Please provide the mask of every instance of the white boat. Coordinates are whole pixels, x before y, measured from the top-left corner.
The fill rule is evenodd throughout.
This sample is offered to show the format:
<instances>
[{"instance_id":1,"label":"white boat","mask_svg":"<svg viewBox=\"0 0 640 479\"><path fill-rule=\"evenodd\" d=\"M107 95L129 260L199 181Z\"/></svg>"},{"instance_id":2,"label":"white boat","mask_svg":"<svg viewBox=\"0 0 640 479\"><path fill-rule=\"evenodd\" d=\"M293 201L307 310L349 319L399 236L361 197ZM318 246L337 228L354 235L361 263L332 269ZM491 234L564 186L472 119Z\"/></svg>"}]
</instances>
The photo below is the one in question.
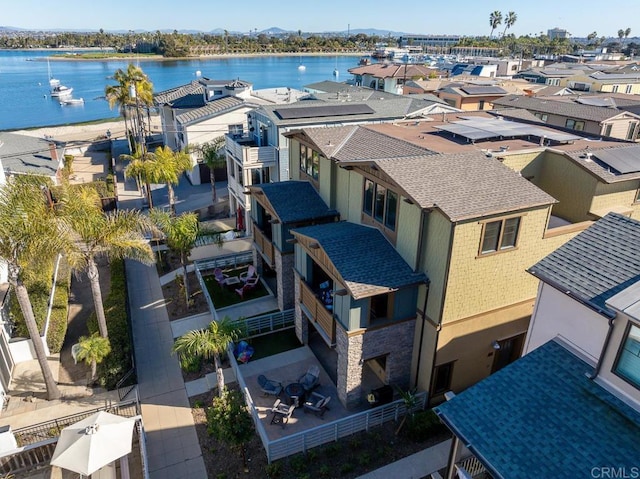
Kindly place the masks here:
<instances>
[{"instance_id":1,"label":"white boat","mask_svg":"<svg viewBox=\"0 0 640 479\"><path fill-rule=\"evenodd\" d=\"M83 98L75 98L77 99L71 98L67 98L69 99L62 99L60 100L60 104L61 106L68 105L82 105L85 103L84 102Z\"/></svg>"},{"instance_id":2,"label":"white boat","mask_svg":"<svg viewBox=\"0 0 640 479\"><path fill-rule=\"evenodd\" d=\"M50 94L53 97L62 97L71 95L73 89L60 84L60 80L53 77L51 72L49 60L47 58L48 74L49 78Z\"/></svg>"},{"instance_id":3,"label":"white boat","mask_svg":"<svg viewBox=\"0 0 640 479\"><path fill-rule=\"evenodd\" d=\"M306 70L306 66L302 64L302 56L300 56L300 63L297 68L299 71L303 71Z\"/></svg>"}]
</instances>

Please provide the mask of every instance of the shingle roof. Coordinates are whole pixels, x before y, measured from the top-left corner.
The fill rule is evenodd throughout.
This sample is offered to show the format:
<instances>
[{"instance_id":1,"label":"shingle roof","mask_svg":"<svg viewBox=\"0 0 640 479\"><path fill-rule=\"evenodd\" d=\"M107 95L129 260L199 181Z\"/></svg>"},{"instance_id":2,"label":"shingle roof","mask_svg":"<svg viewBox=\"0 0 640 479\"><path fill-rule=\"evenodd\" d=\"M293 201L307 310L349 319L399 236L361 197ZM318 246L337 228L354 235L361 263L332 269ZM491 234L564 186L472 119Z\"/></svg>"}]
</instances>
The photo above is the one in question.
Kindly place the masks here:
<instances>
[{"instance_id":1,"label":"shingle roof","mask_svg":"<svg viewBox=\"0 0 640 479\"><path fill-rule=\"evenodd\" d=\"M281 222L285 223L329 217L338 215L337 211L329 209L320 196L309 182L305 181L285 181L283 182L260 184L251 189L258 189L263 191L266 198L270 203Z\"/></svg>"},{"instance_id":2,"label":"shingle roof","mask_svg":"<svg viewBox=\"0 0 640 479\"><path fill-rule=\"evenodd\" d=\"M593 368L555 342L551 341L435 408L436 412L480 461L485 464L494 478L570 478L593 477L594 467L613 466L630 471L638 462L638 445L640 441L640 414L585 376Z\"/></svg>"},{"instance_id":3,"label":"shingle roof","mask_svg":"<svg viewBox=\"0 0 640 479\"><path fill-rule=\"evenodd\" d=\"M175 119L180 123L185 124L200 121L206 118L211 117L227 112L232 111L245 105L245 103L242 99L232 96L228 96L216 99L215 99L205 103L203 107L181 110L179 109Z\"/></svg>"},{"instance_id":4,"label":"shingle roof","mask_svg":"<svg viewBox=\"0 0 640 479\"><path fill-rule=\"evenodd\" d=\"M400 159L385 159L375 160L376 165L408 194L422 208L438 208L452 221L459 221L556 203L555 199L494 158L488 158L480 152L459 154L444 154Z\"/></svg>"},{"instance_id":5,"label":"shingle roof","mask_svg":"<svg viewBox=\"0 0 640 479\"><path fill-rule=\"evenodd\" d=\"M598 122L604 121L611 118L619 115L624 112L615 108L600 107L549 99L543 99L518 95L509 95L492 101L494 105L531 110L544 113L560 115L575 118Z\"/></svg>"},{"instance_id":6,"label":"shingle roof","mask_svg":"<svg viewBox=\"0 0 640 479\"><path fill-rule=\"evenodd\" d=\"M564 153L569 156L575 163L592 173L605 182L610 183L640 179L640 172L634 172L622 174L615 172L605 164L603 164L597 160L597 155L598 151L617 149L624 149L629 151L636 155L640 154L640 145L624 143L621 143L622 146L614 146L606 148L597 148L583 149Z\"/></svg>"},{"instance_id":7,"label":"shingle roof","mask_svg":"<svg viewBox=\"0 0 640 479\"><path fill-rule=\"evenodd\" d=\"M199 95L203 99L204 91L204 86L199 80L192 80L189 84L183 85L154 94L154 99L157 104L163 104L170 103L185 96L194 95Z\"/></svg>"},{"instance_id":8,"label":"shingle roof","mask_svg":"<svg viewBox=\"0 0 640 479\"><path fill-rule=\"evenodd\" d=\"M299 228L292 231L295 235L303 235L313 239L318 243L340 275L346 287L352 296L357 299L390 292L408 286L426 281L426 276L422 273L415 273L378 229L347 222L338 222L314 226Z\"/></svg>"},{"instance_id":9,"label":"shingle roof","mask_svg":"<svg viewBox=\"0 0 640 479\"><path fill-rule=\"evenodd\" d=\"M615 213L610 213L534 265L528 271L543 281L568 294L604 315L610 316L614 313L605 306L605 301L632 284L640 280L640 222Z\"/></svg>"},{"instance_id":10,"label":"shingle roof","mask_svg":"<svg viewBox=\"0 0 640 479\"><path fill-rule=\"evenodd\" d=\"M420 77L427 78L429 74L435 71L434 69L424 66L415 64L374 63L370 65L360 66L348 69L348 72L354 75L369 75L375 78L410 78L418 76Z\"/></svg>"},{"instance_id":11,"label":"shingle roof","mask_svg":"<svg viewBox=\"0 0 640 479\"><path fill-rule=\"evenodd\" d=\"M0 159L4 170L9 174L13 173L32 174L41 175L51 177L55 175L60 165L60 160L54 161L51 156L50 147L50 141L40 138L12 133L8 133L0 132L0 144L2 144L0 151ZM55 143L58 157L63 158L63 144Z\"/></svg>"},{"instance_id":12,"label":"shingle roof","mask_svg":"<svg viewBox=\"0 0 640 479\"><path fill-rule=\"evenodd\" d=\"M378 132L373 131L361 126L346 126L342 127L314 128L305 128L302 133L313 143L323 155L337 161L349 161L370 160L376 158L393 158L432 154L434 153L416 145Z\"/></svg>"}]
</instances>

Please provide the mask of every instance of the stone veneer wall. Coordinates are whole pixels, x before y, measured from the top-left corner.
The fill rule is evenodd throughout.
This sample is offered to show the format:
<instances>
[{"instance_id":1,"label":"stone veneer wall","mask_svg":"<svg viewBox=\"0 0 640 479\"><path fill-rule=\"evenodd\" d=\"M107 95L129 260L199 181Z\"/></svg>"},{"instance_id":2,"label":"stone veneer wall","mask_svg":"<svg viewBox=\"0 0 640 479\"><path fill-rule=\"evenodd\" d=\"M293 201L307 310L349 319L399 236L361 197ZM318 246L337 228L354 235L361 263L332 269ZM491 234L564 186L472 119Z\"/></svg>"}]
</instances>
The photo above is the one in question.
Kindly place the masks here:
<instances>
[{"instance_id":1,"label":"stone veneer wall","mask_svg":"<svg viewBox=\"0 0 640 479\"><path fill-rule=\"evenodd\" d=\"M295 325L295 331L297 337L302 344L308 344L308 333L309 323L305 315L303 315L298 298L300 298L300 275L293 269L294 285L294 291Z\"/></svg>"},{"instance_id":2,"label":"stone veneer wall","mask_svg":"<svg viewBox=\"0 0 640 479\"><path fill-rule=\"evenodd\" d=\"M362 334L349 336L339 325L336 330L336 350L338 354L337 375L337 388L340 401L347 407L355 406L362 400L363 394L369 391L362 391L361 383L364 361L387 354L386 365L387 383L407 390L410 383L411 367L415 325L415 319L367 331Z\"/></svg>"},{"instance_id":3,"label":"stone veneer wall","mask_svg":"<svg viewBox=\"0 0 640 479\"><path fill-rule=\"evenodd\" d=\"M278 306L281 311L293 308L295 298L300 294L294 290L294 276L293 272L295 260L294 254L283 254L274 247L274 259L277 281L277 294Z\"/></svg>"}]
</instances>

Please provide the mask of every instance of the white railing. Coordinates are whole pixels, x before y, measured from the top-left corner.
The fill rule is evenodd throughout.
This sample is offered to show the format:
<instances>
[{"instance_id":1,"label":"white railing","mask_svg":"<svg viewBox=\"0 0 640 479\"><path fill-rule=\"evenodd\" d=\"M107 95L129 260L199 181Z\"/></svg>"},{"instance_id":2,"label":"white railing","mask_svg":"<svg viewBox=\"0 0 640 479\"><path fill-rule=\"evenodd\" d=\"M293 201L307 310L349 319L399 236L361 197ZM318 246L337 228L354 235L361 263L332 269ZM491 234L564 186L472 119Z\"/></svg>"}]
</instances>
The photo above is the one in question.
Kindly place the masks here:
<instances>
[{"instance_id":1,"label":"white railing","mask_svg":"<svg viewBox=\"0 0 640 479\"><path fill-rule=\"evenodd\" d=\"M243 145L242 141L249 143L251 138L247 137L238 138L239 142L228 136L226 138L226 149L230 155L239 160L244 164L256 164L260 163L264 164L271 163L275 163L277 159L276 154L276 148L272 146L263 146Z\"/></svg>"},{"instance_id":2,"label":"white railing","mask_svg":"<svg viewBox=\"0 0 640 479\"><path fill-rule=\"evenodd\" d=\"M287 329L295 327L295 310L291 309L285 311L253 317L245 319L239 319L234 322L243 332L244 339L260 336L279 330Z\"/></svg>"},{"instance_id":3,"label":"white railing","mask_svg":"<svg viewBox=\"0 0 640 479\"><path fill-rule=\"evenodd\" d=\"M204 295L212 317L215 321L219 321L218 315L210 295L206 284L204 280L200 270L198 266L196 261L196 266L194 270L203 295Z\"/></svg>"},{"instance_id":4,"label":"white railing","mask_svg":"<svg viewBox=\"0 0 640 479\"><path fill-rule=\"evenodd\" d=\"M141 456L143 479L149 479L149 470L147 453L146 444L146 434L142 424L142 420L138 420L140 421L136 421L136 427L138 432L139 442L139 448Z\"/></svg>"}]
</instances>

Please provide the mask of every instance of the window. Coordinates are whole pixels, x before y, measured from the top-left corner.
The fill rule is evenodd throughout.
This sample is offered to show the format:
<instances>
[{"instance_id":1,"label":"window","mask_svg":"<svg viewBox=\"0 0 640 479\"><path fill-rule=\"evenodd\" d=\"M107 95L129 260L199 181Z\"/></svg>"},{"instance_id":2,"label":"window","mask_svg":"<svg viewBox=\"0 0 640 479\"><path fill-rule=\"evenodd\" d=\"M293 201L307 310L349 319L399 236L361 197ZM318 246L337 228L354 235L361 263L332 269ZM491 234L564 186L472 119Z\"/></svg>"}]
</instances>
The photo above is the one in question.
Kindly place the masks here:
<instances>
[{"instance_id":1,"label":"window","mask_svg":"<svg viewBox=\"0 0 640 479\"><path fill-rule=\"evenodd\" d=\"M566 128L572 129L578 131L583 131L584 129L584 121L579 121L572 119L567 119L565 125Z\"/></svg>"},{"instance_id":2,"label":"window","mask_svg":"<svg viewBox=\"0 0 640 479\"><path fill-rule=\"evenodd\" d=\"M300 171L310 176L314 179L317 180L319 176L319 153L316 151L306 146L301 144L300 147Z\"/></svg>"},{"instance_id":3,"label":"window","mask_svg":"<svg viewBox=\"0 0 640 479\"><path fill-rule=\"evenodd\" d=\"M477 109L481 110L484 110L485 104L485 100L480 100L479 103L479 108Z\"/></svg>"},{"instance_id":4,"label":"window","mask_svg":"<svg viewBox=\"0 0 640 479\"><path fill-rule=\"evenodd\" d=\"M370 298L370 324L374 323L377 320L381 320L389 318L389 306L390 294L380 294L382 295L377 295Z\"/></svg>"},{"instance_id":5,"label":"window","mask_svg":"<svg viewBox=\"0 0 640 479\"><path fill-rule=\"evenodd\" d=\"M258 169L252 169L251 172L251 179L252 177L251 183L252 185L256 185L261 183L261 179L260 170Z\"/></svg>"},{"instance_id":6,"label":"window","mask_svg":"<svg viewBox=\"0 0 640 479\"><path fill-rule=\"evenodd\" d=\"M490 222L484 224L481 248L481 254L491 253L512 248L516 246L520 221L520 217L516 217Z\"/></svg>"},{"instance_id":7,"label":"window","mask_svg":"<svg viewBox=\"0 0 640 479\"><path fill-rule=\"evenodd\" d=\"M236 165L234 161L232 160L231 160L229 169L229 173L232 178L235 178L236 174L235 172L236 170Z\"/></svg>"},{"instance_id":8,"label":"window","mask_svg":"<svg viewBox=\"0 0 640 479\"><path fill-rule=\"evenodd\" d=\"M625 92L626 94L630 94L632 93L632 89L633 85L629 84L627 86L626 84Z\"/></svg>"},{"instance_id":9,"label":"window","mask_svg":"<svg viewBox=\"0 0 640 479\"><path fill-rule=\"evenodd\" d=\"M603 135L610 138L612 129L612 124L606 124L605 127Z\"/></svg>"},{"instance_id":10,"label":"window","mask_svg":"<svg viewBox=\"0 0 640 479\"><path fill-rule=\"evenodd\" d=\"M637 122L630 122L629 125L626 138L628 140L634 140L635 138L636 129L637 125Z\"/></svg>"},{"instance_id":11,"label":"window","mask_svg":"<svg viewBox=\"0 0 640 479\"><path fill-rule=\"evenodd\" d=\"M628 329L614 368L614 373L626 381L640 389L640 327L631 323Z\"/></svg>"},{"instance_id":12,"label":"window","mask_svg":"<svg viewBox=\"0 0 640 479\"><path fill-rule=\"evenodd\" d=\"M244 184L243 173L242 166L241 168L238 164L237 167L237 178L239 185L243 186Z\"/></svg>"},{"instance_id":13,"label":"window","mask_svg":"<svg viewBox=\"0 0 640 479\"><path fill-rule=\"evenodd\" d=\"M376 221L380 223L386 228L395 232L397 221L398 199L398 194L382 185L376 183L369 179L365 179L363 197L363 213L371 217Z\"/></svg>"},{"instance_id":14,"label":"window","mask_svg":"<svg viewBox=\"0 0 640 479\"><path fill-rule=\"evenodd\" d=\"M535 116L541 120L541 121L546 122L547 122L548 118L548 115L546 114L538 113L534 113L534 117Z\"/></svg>"},{"instance_id":15,"label":"window","mask_svg":"<svg viewBox=\"0 0 640 479\"><path fill-rule=\"evenodd\" d=\"M242 124L235 124L233 125L228 125L228 132L234 137L242 137L244 132Z\"/></svg>"},{"instance_id":16,"label":"window","mask_svg":"<svg viewBox=\"0 0 640 479\"><path fill-rule=\"evenodd\" d=\"M433 389L432 394L442 394L446 392L450 389L452 377L454 362L449 362L436 367L434 372Z\"/></svg>"},{"instance_id":17,"label":"window","mask_svg":"<svg viewBox=\"0 0 640 479\"><path fill-rule=\"evenodd\" d=\"M614 85L612 89L612 91L613 93L617 93L619 89L619 85Z\"/></svg>"},{"instance_id":18,"label":"window","mask_svg":"<svg viewBox=\"0 0 640 479\"><path fill-rule=\"evenodd\" d=\"M634 202L636 203L640 203L640 187L636 192L635 198Z\"/></svg>"}]
</instances>

